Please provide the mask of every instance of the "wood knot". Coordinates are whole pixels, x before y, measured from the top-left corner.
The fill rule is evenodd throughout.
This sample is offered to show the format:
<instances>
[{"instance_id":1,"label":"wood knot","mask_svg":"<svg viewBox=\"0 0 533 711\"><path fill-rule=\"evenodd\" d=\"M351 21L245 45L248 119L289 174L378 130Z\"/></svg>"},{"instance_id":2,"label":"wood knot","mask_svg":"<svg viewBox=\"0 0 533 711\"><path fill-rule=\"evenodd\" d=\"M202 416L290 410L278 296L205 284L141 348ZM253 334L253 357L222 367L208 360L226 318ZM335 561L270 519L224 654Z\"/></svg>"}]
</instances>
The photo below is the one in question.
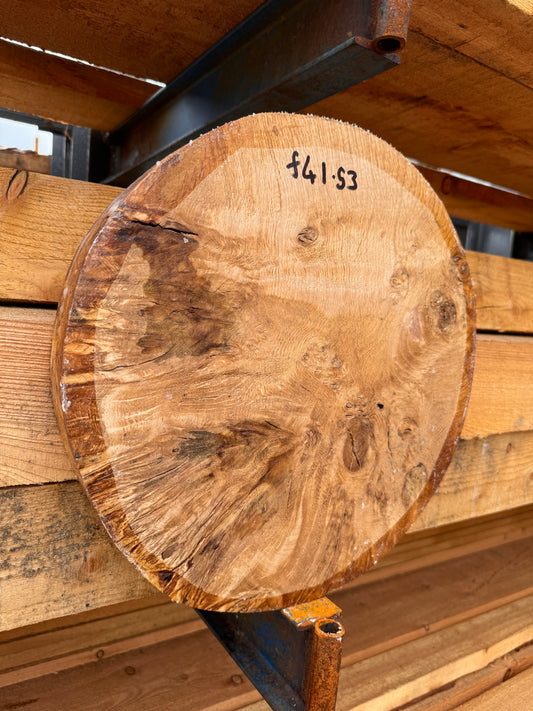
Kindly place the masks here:
<instances>
[{"instance_id":1,"label":"wood knot","mask_svg":"<svg viewBox=\"0 0 533 711\"><path fill-rule=\"evenodd\" d=\"M406 291L408 287L409 283L409 275L406 269L400 266L395 269L389 280L392 288L398 291Z\"/></svg>"},{"instance_id":2,"label":"wood knot","mask_svg":"<svg viewBox=\"0 0 533 711\"><path fill-rule=\"evenodd\" d=\"M400 423L397 430L398 436L402 439L407 439L411 437L416 430L418 426L415 420L411 418L404 418Z\"/></svg>"},{"instance_id":3,"label":"wood knot","mask_svg":"<svg viewBox=\"0 0 533 711\"><path fill-rule=\"evenodd\" d=\"M8 202L12 202L21 196L24 192L28 183L29 175L26 170L15 170L8 183L5 194L5 198Z\"/></svg>"},{"instance_id":4,"label":"wood knot","mask_svg":"<svg viewBox=\"0 0 533 711\"><path fill-rule=\"evenodd\" d=\"M299 243L305 246L313 244L318 239L318 233L316 229L312 227L306 227L298 233L298 239Z\"/></svg>"},{"instance_id":5,"label":"wood knot","mask_svg":"<svg viewBox=\"0 0 533 711\"><path fill-rule=\"evenodd\" d=\"M444 294L440 291L434 291L431 296L431 308L436 319L437 326L440 331L446 333L452 330L456 323L457 317L456 306L452 299Z\"/></svg>"},{"instance_id":6,"label":"wood knot","mask_svg":"<svg viewBox=\"0 0 533 711\"><path fill-rule=\"evenodd\" d=\"M445 175L442 180L441 186L441 190L443 194L447 195L448 194L452 191L453 183L452 177L449 175Z\"/></svg>"}]
</instances>

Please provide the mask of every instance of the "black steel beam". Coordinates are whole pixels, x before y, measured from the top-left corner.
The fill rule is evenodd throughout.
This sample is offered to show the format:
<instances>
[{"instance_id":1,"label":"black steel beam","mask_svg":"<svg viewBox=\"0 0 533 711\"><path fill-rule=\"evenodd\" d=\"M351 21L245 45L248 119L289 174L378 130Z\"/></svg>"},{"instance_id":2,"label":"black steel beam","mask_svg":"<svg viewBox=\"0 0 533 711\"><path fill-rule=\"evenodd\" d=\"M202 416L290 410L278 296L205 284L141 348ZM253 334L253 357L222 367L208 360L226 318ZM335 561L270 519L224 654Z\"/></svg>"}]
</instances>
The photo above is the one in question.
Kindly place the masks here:
<instances>
[{"instance_id":1,"label":"black steel beam","mask_svg":"<svg viewBox=\"0 0 533 711\"><path fill-rule=\"evenodd\" d=\"M192 65L153 97L109 137L112 155L110 174L104 182L126 186L157 161L188 141L222 123L254 112L271 111L298 111L396 65L400 60L394 52L404 47L410 4L408 0L271 0L261 6Z\"/></svg>"}]
</instances>

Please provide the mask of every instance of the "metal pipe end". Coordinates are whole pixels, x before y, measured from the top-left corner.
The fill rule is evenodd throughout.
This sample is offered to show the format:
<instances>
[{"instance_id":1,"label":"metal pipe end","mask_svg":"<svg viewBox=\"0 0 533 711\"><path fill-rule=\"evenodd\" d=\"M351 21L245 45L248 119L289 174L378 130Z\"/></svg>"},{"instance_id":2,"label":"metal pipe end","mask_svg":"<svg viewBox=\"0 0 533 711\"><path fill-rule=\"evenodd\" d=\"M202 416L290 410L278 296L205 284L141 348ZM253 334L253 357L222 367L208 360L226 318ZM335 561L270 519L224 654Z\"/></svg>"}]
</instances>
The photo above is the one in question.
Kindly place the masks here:
<instances>
[{"instance_id":1,"label":"metal pipe end","mask_svg":"<svg viewBox=\"0 0 533 711\"><path fill-rule=\"evenodd\" d=\"M384 54L395 53L401 51L405 46L406 42L404 37L393 35L384 35L374 38L372 41L372 47L377 53Z\"/></svg>"},{"instance_id":2,"label":"metal pipe end","mask_svg":"<svg viewBox=\"0 0 533 711\"><path fill-rule=\"evenodd\" d=\"M316 621L314 627L315 633L318 637L325 638L330 640L334 639L338 640L342 640L342 638L345 633L345 629L341 623L331 618L323 618Z\"/></svg>"}]
</instances>

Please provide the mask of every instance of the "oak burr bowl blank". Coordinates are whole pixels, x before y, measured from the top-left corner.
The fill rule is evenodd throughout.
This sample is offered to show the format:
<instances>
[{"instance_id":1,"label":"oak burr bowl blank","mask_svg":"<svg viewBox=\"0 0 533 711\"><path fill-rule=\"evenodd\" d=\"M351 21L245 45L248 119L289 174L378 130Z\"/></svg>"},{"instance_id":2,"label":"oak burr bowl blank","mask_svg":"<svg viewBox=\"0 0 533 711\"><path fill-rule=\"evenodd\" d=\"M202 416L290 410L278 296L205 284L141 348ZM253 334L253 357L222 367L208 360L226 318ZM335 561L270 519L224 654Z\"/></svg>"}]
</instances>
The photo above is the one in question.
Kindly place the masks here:
<instances>
[{"instance_id":1,"label":"oak burr bowl blank","mask_svg":"<svg viewBox=\"0 0 533 711\"><path fill-rule=\"evenodd\" d=\"M358 127L312 116L262 113L232 122L199 138L157 164L113 202L85 237L70 268L57 318L52 359L54 398L59 423L82 483L113 541L153 584L175 600L203 609L245 612L280 608L316 598L373 567L414 521L435 490L451 459L463 422L472 378L474 334L474 296L467 263L444 206L416 169L392 147Z\"/></svg>"}]
</instances>

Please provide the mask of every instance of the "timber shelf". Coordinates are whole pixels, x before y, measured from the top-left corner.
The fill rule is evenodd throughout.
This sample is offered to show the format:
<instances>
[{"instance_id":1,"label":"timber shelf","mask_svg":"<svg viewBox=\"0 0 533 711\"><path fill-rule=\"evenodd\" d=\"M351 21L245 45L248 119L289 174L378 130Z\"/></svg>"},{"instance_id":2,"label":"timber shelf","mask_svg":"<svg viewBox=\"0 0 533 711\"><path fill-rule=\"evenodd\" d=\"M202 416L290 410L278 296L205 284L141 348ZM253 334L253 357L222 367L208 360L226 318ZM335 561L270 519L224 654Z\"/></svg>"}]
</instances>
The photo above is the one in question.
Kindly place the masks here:
<instances>
[{"instance_id":1,"label":"timber shelf","mask_svg":"<svg viewBox=\"0 0 533 711\"><path fill-rule=\"evenodd\" d=\"M54 321L72 256L95 220L123 192L119 187L47 175L48 166L11 163L0 168L0 709L89 710L266 711L266 704L189 608L166 600L113 546L77 480L63 444L53 410L49 366ZM533 706L533 564L533 263L469 251L467 255L477 297L477 351L471 397L458 447L439 489L404 539L368 573L331 596L343 609L347 632L337 708L341 711L529 711ZM397 67L306 107L304 111L354 123L380 136L412 160L437 193L452 216L533 232L533 11L529 0L445 0L437 6L430 0L413 2L407 43ZM0 8L3 36L27 46L0 40L0 106L63 122L111 132L159 89L152 81L167 83L258 7L259 0L156 2L95 1L89 5L35 0L30 5L9 2Z\"/></svg>"}]
</instances>

